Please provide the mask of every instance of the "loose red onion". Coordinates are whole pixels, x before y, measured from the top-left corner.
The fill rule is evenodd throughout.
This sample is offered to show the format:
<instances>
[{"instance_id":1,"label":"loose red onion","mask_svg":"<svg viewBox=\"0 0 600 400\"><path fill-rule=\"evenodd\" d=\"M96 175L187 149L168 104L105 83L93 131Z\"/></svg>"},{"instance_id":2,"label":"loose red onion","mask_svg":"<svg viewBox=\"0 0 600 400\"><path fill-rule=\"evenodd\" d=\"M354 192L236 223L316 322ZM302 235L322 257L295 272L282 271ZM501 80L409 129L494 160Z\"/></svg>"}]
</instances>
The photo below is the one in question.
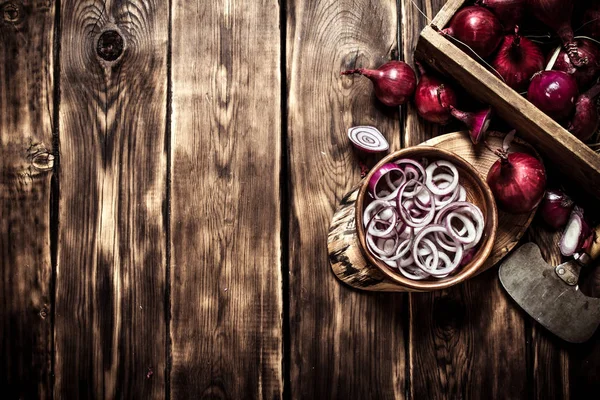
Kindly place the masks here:
<instances>
[{"instance_id":1,"label":"loose red onion","mask_svg":"<svg viewBox=\"0 0 600 400\"><path fill-rule=\"evenodd\" d=\"M600 39L600 2L589 2L593 4L588 5L586 10L583 15L582 24L582 33L595 39Z\"/></svg>"},{"instance_id":2,"label":"loose red onion","mask_svg":"<svg viewBox=\"0 0 600 400\"><path fill-rule=\"evenodd\" d=\"M598 129L600 122L600 118L595 98L600 94L600 84L597 84L588 91L580 96L577 100L575 107L575 113L568 125L567 128L571 133L582 141L586 141L591 138Z\"/></svg>"},{"instance_id":3,"label":"loose red onion","mask_svg":"<svg viewBox=\"0 0 600 400\"><path fill-rule=\"evenodd\" d=\"M578 251L586 249L591 243L591 239L593 239L593 232L588 223L584 217L583 210L576 206L571 215L568 223L559 243L561 254L567 257L574 255Z\"/></svg>"},{"instance_id":4,"label":"loose red onion","mask_svg":"<svg viewBox=\"0 0 600 400\"><path fill-rule=\"evenodd\" d=\"M561 71L543 71L534 75L528 89L528 100L542 111L555 120L560 121L569 117L574 107L578 94L578 89L576 80L570 75Z\"/></svg>"},{"instance_id":5,"label":"loose red onion","mask_svg":"<svg viewBox=\"0 0 600 400\"><path fill-rule=\"evenodd\" d=\"M389 144L379 130L371 126L356 126L358 127L353 127L348 130L348 136L352 144L358 149L370 153L386 152L389 148Z\"/></svg>"},{"instance_id":6,"label":"loose red onion","mask_svg":"<svg viewBox=\"0 0 600 400\"><path fill-rule=\"evenodd\" d=\"M578 67L585 65L587 61L585 58L581 58L578 53L574 38L573 30L571 26L571 20L573 12L574 1L570 0L527 0L527 4L530 11L534 16L557 33L564 45L566 50L574 65Z\"/></svg>"},{"instance_id":7,"label":"loose red onion","mask_svg":"<svg viewBox=\"0 0 600 400\"><path fill-rule=\"evenodd\" d=\"M417 62L417 66L420 71L421 77L416 89L414 100L418 114L424 119L433 123L445 125L450 121L451 117L450 111L448 107L443 107L441 102L448 105L457 106L457 97L453 87L444 82L438 77L430 74Z\"/></svg>"},{"instance_id":8,"label":"loose red onion","mask_svg":"<svg viewBox=\"0 0 600 400\"><path fill-rule=\"evenodd\" d=\"M484 109L476 112L467 112L461 111L452 106L449 106L452 116L465 124L468 128L472 142L477 145L484 136L489 127L491 120L492 112L491 108Z\"/></svg>"},{"instance_id":9,"label":"loose red onion","mask_svg":"<svg viewBox=\"0 0 600 400\"><path fill-rule=\"evenodd\" d=\"M499 153L500 159L493 164L488 174L487 181L493 193L499 207L508 213L517 214L526 213L532 211L540 202L544 194L546 182L546 174L542 162L535 157L525 153Z\"/></svg>"},{"instance_id":10,"label":"loose red onion","mask_svg":"<svg viewBox=\"0 0 600 400\"><path fill-rule=\"evenodd\" d=\"M442 30L443 33L453 37L471 48L477 54L483 58L490 56L496 49L502 39L503 28L501 22L492 12L485 8L477 6L470 6L463 8L454 15L447 28Z\"/></svg>"},{"instance_id":11,"label":"loose red onion","mask_svg":"<svg viewBox=\"0 0 600 400\"><path fill-rule=\"evenodd\" d=\"M505 35L498 52L492 62L492 66L504 80L507 85L518 92L522 92L527 90L531 79L534 74L544 69L544 56L540 48L532 41L519 35L517 26L513 35Z\"/></svg>"},{"instance_id":12,"label":"loose red onion","mask_svg":"<svg viewBox=\"0 0 600 400\"><path fill-rule=\"evenodd\" d=\"M407 63L400 61L390 61L380 67L376 70L365 69L363 68L345 71L340 74L344 75L359 74L370 79L373 83L377 98L386 106L395 107L405 104L414 93L416 86L416 76L414 70Z\"/></svg>"},{"instance_id":13,"label":"loose red onion","mask_svg":"<svg viewBox=\"0 0 600 400\"><path fill-rule=\"evenodd\" d=\"M476 3L490 9L499 19L507 31L513 31L516 25L519 24L525 14L525 0L477 0Z\"/></svg>"},{"instance_id":14,"label":"loose red onion","mask_svg":"<svg viewBox=\"0 0 600 400\"><path fill-rule=\"evenodd\" d=\"M600 72L600 50L596 44L590 40L583 38L579 38L574 42L579 56L588 60L587 64L577 68L572 62L569 56L565 50L562 48L552 68L553 70L562 71L572 75L576 78L580 90L584 90L590 86L595 80Z\"/></svg>"},{"instance_id":15,"label":"loose red onion","mask_svg":"<svg viewBox=\"0 0 600 400\"><path fill-rule=\"evenodd\" d=\"M562 191L557 189L550 190L547 190L541 203L539 209L540 214L543 220L551 227L557 230L563 228L567 223L575 205L573 201Z\"/></svg>"}]
</instances>

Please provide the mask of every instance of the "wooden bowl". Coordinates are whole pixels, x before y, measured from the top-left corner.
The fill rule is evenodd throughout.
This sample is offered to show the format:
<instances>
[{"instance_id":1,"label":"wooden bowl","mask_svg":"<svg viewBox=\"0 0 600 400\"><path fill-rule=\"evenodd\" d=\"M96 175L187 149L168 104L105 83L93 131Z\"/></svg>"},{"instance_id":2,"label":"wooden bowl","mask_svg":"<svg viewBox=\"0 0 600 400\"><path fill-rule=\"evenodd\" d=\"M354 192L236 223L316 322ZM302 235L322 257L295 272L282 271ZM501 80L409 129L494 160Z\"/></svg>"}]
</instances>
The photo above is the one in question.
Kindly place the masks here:
<instances>
[{"instance_id":1,"label":"wooden bowl","mask_svg":"<svg viewBox=\"0 0 600 400\"><path fill-rule=\"evenodd\" d=\"M485 180L472 165L454 153L437 148L425 146L417 146L395 152L382 159L370 172L364 180L359 191L356 206L356 220L357 230L362 252L366 256L370 263L380 269L388 278L412 291L429 291L447 288L462 282L474 276L483 265L491 252L494 244L498 223L496 204L491 191ZM392 269L383 262L375 258L367 249L363 216L368 188L368 183L373 175L382 165L403 158L418 160L425 158L430 161L439 160L444 160L454 163L460 175L460 182L465 188L467 192L467 200L480 208L484 216L485 221L483 234L477 252L469 264L461 268L455 273L445 278L433 280L428 279L419 281L409 279Z\"/></svg>"}]
</instances>

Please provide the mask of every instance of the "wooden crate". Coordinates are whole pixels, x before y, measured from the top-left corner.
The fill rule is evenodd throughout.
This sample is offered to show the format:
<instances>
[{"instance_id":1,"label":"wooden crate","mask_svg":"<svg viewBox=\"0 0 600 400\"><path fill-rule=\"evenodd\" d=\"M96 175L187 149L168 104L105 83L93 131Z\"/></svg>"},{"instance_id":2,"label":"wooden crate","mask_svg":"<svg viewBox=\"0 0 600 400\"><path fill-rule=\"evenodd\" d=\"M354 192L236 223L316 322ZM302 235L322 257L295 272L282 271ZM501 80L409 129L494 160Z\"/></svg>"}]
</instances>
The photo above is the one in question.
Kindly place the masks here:
<instances>
[{"instance_id":1,"label":"wooden crate","mask_svg":"<svg viewBox=\"0 0 600 400\"><path fill-rule=\"evenodd\" d=\"M453 16L467 1L463 0L449 0L430 25L423 30L419 38L415 56L440 72L452 77L471 94L481 101L494 107L497 114L518 130L519 135L536 147L550 163L573 181L600 200L600 156L578 139L505 84L498 78L436 30L444 28Z\"/></svg>"}]
</instances>

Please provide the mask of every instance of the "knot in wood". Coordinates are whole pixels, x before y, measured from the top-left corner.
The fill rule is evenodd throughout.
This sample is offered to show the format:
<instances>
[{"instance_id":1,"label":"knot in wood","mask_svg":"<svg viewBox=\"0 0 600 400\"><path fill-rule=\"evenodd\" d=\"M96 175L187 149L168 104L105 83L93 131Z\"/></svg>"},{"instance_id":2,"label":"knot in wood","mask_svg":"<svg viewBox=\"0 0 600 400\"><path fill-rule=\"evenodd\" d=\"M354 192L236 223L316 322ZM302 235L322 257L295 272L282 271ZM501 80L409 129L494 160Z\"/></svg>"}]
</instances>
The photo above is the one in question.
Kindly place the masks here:
<instances>
[{"instance_id":1,"label":"knot in wood","mask_svg":"<svg viewBox=\"0 0 600 400\"><path fill-rule=\"evenodd\" d=\"M99 38L97 44L97 48L96 48L98 56L107 61L114 61L118 59L123 52L124 46L124 41L122 36L117 31L113 30L109 30L102 33Z\"/></svg>"},{"instance_id":2,"label":"knot in wood","mask_svg":"<svg viewBox=\"0 0 600 400\"><path fill-rule=\"evenodd\" d=\"M3 20L8 23L12 23L13 24L19 22L22 16L22 12L21 8L22 8L20 4L12 2L9 2L2 4L1 9L2 7L2 12Z\"/></svg>"}]
</instances>

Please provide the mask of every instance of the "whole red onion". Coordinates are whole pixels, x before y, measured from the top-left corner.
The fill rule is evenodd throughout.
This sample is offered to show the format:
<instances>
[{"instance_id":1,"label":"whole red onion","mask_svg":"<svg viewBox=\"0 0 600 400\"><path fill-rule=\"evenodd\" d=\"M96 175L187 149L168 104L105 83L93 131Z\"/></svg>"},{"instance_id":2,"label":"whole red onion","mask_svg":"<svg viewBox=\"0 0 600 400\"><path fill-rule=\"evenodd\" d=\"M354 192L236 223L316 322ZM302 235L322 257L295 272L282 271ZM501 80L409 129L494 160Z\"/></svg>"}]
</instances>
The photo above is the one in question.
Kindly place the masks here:
<instances>
[{"instance_id":1,"label":"whole red onion","mask_svg":"<svg viewBox=\"0 0 600 400\"><path fill-rule=\"evenodd\" d=\"M490 9L499 19L503 25L506 31L513 31L516 25L520 23L525 14L525 0L477 0L476 3Z\"/></svg>"},{"instance_id":2,"label":"whole red onion","mask_svg":"<svg viewBox=\"0 0 600 400\"><path fill-rule=\"evenodd\" d=\"M457 106L457 97L453 88L448 84L444 82L438 77L430 74L423 68L421 64L417 63L417 66L420 72L421 77L416 89L414 100L417 111L420 116L427 121L443 125L448 123L451 118L450 108L442 106L442 103L453 106Z\"/></svg>"},{"instance_id":3,"label":"whole red onion","mask_svg":"<svg viewBox=\"0 0 600 400\"><path fill-rule=\"evenodd\" d=\"M491 55L496 49L502 39L503 28L498 18L490 11L485 8L477 6L471 6L463 8L454 15L447 28L442 31L443 33L453 37L470 47L476 53L481 57L485 58Z\"/></svg>"},{"instance_id":4,"label":"whole red onion","mask_svg":"<svg viewBox=\"0 0 600 400\"><path fill-rule=\"evenodd\" d=\"M569 117L574 107L578 94L578 89L576 80L570 75L561 71L543 71L534 75L528 89L528 100L542 111L555 120L559 121Z\"/></svg>"},{"instance_id":5,"label":"whole red onion","mask_svg":"<svg viewBox=\"0 0 600 400\"><path fill-rule=\"evenodd\" d=\"M567 223L575 204L563 191L556 189L550 189L552 190L547 190L540 205L539 211L542 218L549 226L557 230L563 228Z\"/></svg>"},{"instance_id":6,"label":"whole red onion","mask_svg":"<svg viewBox=\"0 0 600 400\"><path fill-rule=\"evenodd\" d=\"M583 90L589 87L589 85L593 83L600 73L600 50L596 44L590 40L586 39L577 39L575 42L577 52L580 58L588 60L587 64L577 68L571 61L570 57L564 49L561 50L552 69L565 72L572 75L576 78L579 88Z\"/></svg>"},{"instance_id":7,"label":"whole red onion","mask_svg":"<svg viewBox=\"0 0 600 400\"><path fill-rule=\"evenodd\" d=\"M542 162L535 157L525 153L502 153L499 160L494 163L488 173L487 181L493 193L497 203L500 208L508 213L517 214L526 213L532 211L541 201L545 191L546 179L546 174Z\"/></svg>"},{"instance_id":8,"label":"whole red onion","mask_svg":"<svg viewBox=\"0 0 600 400\"><path fill-rule=\"evenodd\" d=\"M588 61L582 58L578 55L574 39L573 30L571 26L571 20L573 12L574 1L570 0L527 0L527 5L530 12L538 19L556 32L561 39L566 50L574 65L578 67L582 66Z\"/></svg>"},{"instance_id":9,"label":"whole red onion","mask_svg":"<svg viewBox=\"0 0 600 400\"><path fill-rule=\"evenodd\" d=\"M384 104L391 107L396 107L406 103L413 94L416 87L416 76L414 70L407 63L400 61L389 61L376 70L365 69L363 68L345 71L341 73L342 75L359 74L369 78L373 83L377 98Z\"/></svg>"},{"instance_id":10,"label":"whole red onion","mask_svg":"<svg viewBox=\"0 0 600 400\"><path fill-rule=\"evenodd\" d=\"M519 35L517 26L515 34L504 36L498 52L492 62L492 66L500 75L508 86L519 92L526 91L533 75L544 69L544 56L540 48L532 41Z\"/></svg>"},{"instance_id":11,"label":"whole red onion","mask_svg":"<svg viewBox=\"0 0 600 400\"><path fill-rule=\"evenodd\" d=\"M588 4L585 13L584 11L582 22L582 33L595 39L600 39L600 2L589 2L593 4Z\"/></svg>"},{"instance_id":12,"label":"whole red onion","mask_svg":"<svg viewBox=\"0 0 600 400\"><path fill-rule=\"evenodd\" d=\"M575 113L568 125L567 128L573 135L583 141L590 139L597 130L600 124L600 118L595 98L600 94L600 85L597 84L578 98L575 107Z\"/></svg>"}]
</instances>

